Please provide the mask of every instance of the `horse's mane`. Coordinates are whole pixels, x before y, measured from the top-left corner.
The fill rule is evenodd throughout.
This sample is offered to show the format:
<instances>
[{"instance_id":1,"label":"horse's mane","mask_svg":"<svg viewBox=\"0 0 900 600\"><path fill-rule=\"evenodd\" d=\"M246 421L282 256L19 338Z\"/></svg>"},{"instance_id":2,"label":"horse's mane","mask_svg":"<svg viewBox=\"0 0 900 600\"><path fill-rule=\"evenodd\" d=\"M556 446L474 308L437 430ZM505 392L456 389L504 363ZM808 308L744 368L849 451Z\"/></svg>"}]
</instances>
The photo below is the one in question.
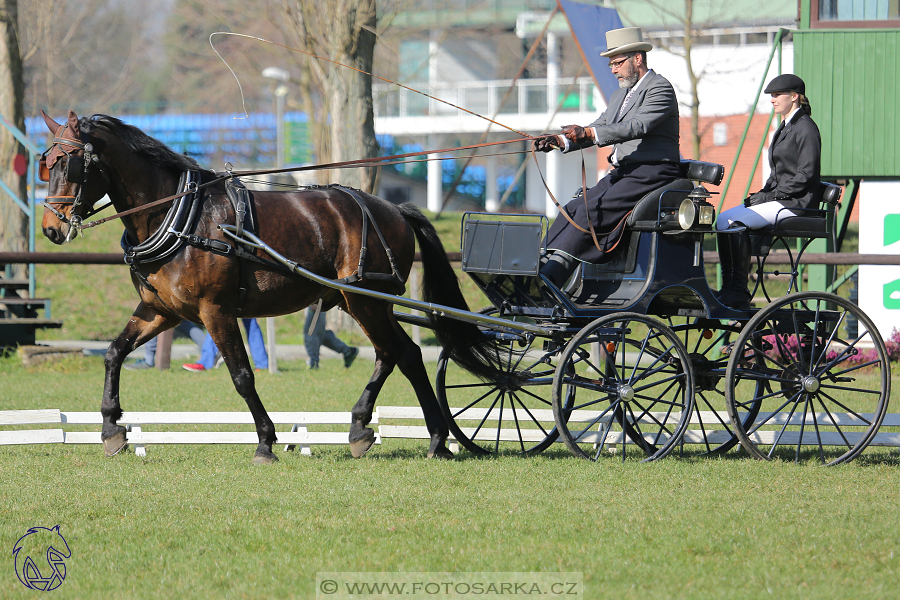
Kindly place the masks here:
<instances>
[{"instance_id":1,"label":"horse's mane","mask_svg":"<svg viewBox=\"0 0 900 600\"><path fill-rule=\"evenodd\" d=\"M132 151L145 157L154 165L162 169L179 171L196 170L203 170L196 160L185 155L177 153L162 142L146 134L137 128L109 115L96 114L88 118L83 116L79 121L79 128L85 133L90 134L100 129L116 137Z\"/></svg>"}]
</instances>

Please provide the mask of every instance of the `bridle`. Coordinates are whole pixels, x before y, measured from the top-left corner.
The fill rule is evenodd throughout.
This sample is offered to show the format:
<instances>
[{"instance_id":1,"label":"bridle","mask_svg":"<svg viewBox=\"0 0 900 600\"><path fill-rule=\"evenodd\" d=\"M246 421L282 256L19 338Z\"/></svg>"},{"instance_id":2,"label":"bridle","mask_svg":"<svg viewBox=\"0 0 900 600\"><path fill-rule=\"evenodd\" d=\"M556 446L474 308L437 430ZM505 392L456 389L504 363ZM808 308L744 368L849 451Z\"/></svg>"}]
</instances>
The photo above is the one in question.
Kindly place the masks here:
<instances>
[{"instance_id":1,"label":"bridle","mask_svg":"<svg viewBox=\"0 0 900 600\"><path fill-rule=\"evenodd\" d=\"M76 231L80 228L84 219L97 213L101 209L94 209L93 203L85 215L77 215L76 210L83 202L83 192L88 182L92 165L97 169L109 186L109 179L99 159L98 155L94 153L92 144L65 135L68 124L64 124L56 133L50 147L42 154L39 163L39 179L46 182L50 181L50 171L63 154L67 156L65 179L67 183L79 185L76 195L47 196L42 205L51 212L62 222L68 224ZM71 217L66 217L56 205L62 206L72 204ZM75 151L67 151L66 147L73 148Z\"/></svg>"}]
</instances>

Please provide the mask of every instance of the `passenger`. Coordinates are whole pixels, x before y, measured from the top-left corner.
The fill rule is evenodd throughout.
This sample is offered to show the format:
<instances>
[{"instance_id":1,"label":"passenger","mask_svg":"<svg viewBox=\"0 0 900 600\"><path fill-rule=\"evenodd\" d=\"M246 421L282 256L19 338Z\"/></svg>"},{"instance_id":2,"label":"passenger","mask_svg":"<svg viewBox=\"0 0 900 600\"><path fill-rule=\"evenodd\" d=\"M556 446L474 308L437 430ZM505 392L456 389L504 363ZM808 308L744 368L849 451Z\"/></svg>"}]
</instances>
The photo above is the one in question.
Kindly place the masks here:
<instances>
[{"instance_id":1,"label":"passenger","mask_svg":"<svg viewBox=\"0 0 900 600\"><path fill-rule=\"evenodd\" d=\"M563 208L578 227L573 226L563 214L557 217L548 233L548 257L540 272L558 287L562 287L580 261L597 262L618 243L624 228L625 219L638 200L646 194L680 178L679 117L675 92L668 80L647 67L647 53L653 45L643 41L640 27L632 27L609 31L606 35L608 50L600 54L609 58L609 65L619 82L619 89L610 97L607 108L598 119L586 127L571 125L562 128L562 135L548 135L534 141L535 150L546 152L559 147L564 153L592 145L601 146L615 145L609 161L615 168L586 193L587 202L579 195ZM589 218L597 235L597 243L591 238Z\"/></svg>"},{"instance_id":2,"label":"passenger","mask_svg":"<svg viewBox=\"0 0 900 600\"><path fill-rule=\"evenodd\" d=\"M818 128L811 118L811 108L805 94L805 82L793 73L776 76L763 91L770 94L775 113L783 117L782 123L774 134L769 149L770 176L762 189L744 200L743 205L724 211L717 219L717 231L731 229L735 232L717 234L722 270L723 286L716 296L722 304L740 310L750 310L751 295L747 288L751 257L750 230L763 228L780 220L798 214L786 209L818 209L820 173L821 140Z\"/></svg>"}]
</instances>

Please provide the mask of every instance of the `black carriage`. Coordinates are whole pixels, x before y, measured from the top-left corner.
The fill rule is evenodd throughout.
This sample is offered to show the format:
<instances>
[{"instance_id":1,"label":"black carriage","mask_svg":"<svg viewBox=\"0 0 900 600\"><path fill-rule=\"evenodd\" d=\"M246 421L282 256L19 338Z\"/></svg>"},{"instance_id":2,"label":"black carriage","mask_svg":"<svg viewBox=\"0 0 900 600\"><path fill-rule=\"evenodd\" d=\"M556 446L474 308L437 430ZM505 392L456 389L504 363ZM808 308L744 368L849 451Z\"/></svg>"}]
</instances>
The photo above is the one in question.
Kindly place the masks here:
<instances>
[{"instance_id":1,"label":"black carriage","mask_svg":"<svg viewBox=\"0 0 900 600\"><path fill-rule=\"evenodd\" d=\"M713 232L714 212L702 183L720 184L724 170L720 165L687 160L681 164L684 178L643 197L628 218L624 238L603 264L582 264L573 279L560 290L539 273L546 217L466 213L462 223L462 266L493 305L482 312L484 328L504 349L498 357L509 376L485 383L464 375L445 354L438 363L437 396L455 437L466 449L479 454L506 452L535 454L560 438L575 455L595 460L611 452L637 451L645 461L660 459L684 442L699 444L704 452L724 452L739 443L756 458L803 460L814 456L827 465L853 460L868 445L886 413L890 392L889 360L873 322L853 303L829 293L796 291L800 257L812 239L828 236L841 188L823 183L822 208L779 220L776 226L758 233L757 288L770 301L765 285L765 259L774 240L790 250L788 240L801 239L798 254L791 254L789 293L758 310L739 311L718 303L707 282L702 249L703 236ZM855 319L863 333L847 334L846 325Z\"/></svg>"}]
</instances>

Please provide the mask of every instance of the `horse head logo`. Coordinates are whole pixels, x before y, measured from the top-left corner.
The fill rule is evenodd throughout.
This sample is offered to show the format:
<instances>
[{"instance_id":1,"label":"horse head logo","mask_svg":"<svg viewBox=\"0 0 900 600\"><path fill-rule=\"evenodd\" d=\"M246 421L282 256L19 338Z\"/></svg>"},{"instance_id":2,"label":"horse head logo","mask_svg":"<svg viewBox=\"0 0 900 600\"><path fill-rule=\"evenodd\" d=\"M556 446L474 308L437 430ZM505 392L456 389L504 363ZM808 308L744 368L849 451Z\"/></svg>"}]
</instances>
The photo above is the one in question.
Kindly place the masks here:
<instances>
[{"instance_id":1,"label":"horse head logo","mask_svg":"<svg viewBox=\"0 0 900 600\"><path fill-rule=\"evenodd\" d=\"M16 573L20 581L28 588L41 591L49 591L58 588L63 582L66 576L66 570L65 559L71 558L71 552L65 539L59 531L60 524L51 529L40 527L33 527L16 542L13 549L13 553Z\"/></svg>"}]
</instances>

